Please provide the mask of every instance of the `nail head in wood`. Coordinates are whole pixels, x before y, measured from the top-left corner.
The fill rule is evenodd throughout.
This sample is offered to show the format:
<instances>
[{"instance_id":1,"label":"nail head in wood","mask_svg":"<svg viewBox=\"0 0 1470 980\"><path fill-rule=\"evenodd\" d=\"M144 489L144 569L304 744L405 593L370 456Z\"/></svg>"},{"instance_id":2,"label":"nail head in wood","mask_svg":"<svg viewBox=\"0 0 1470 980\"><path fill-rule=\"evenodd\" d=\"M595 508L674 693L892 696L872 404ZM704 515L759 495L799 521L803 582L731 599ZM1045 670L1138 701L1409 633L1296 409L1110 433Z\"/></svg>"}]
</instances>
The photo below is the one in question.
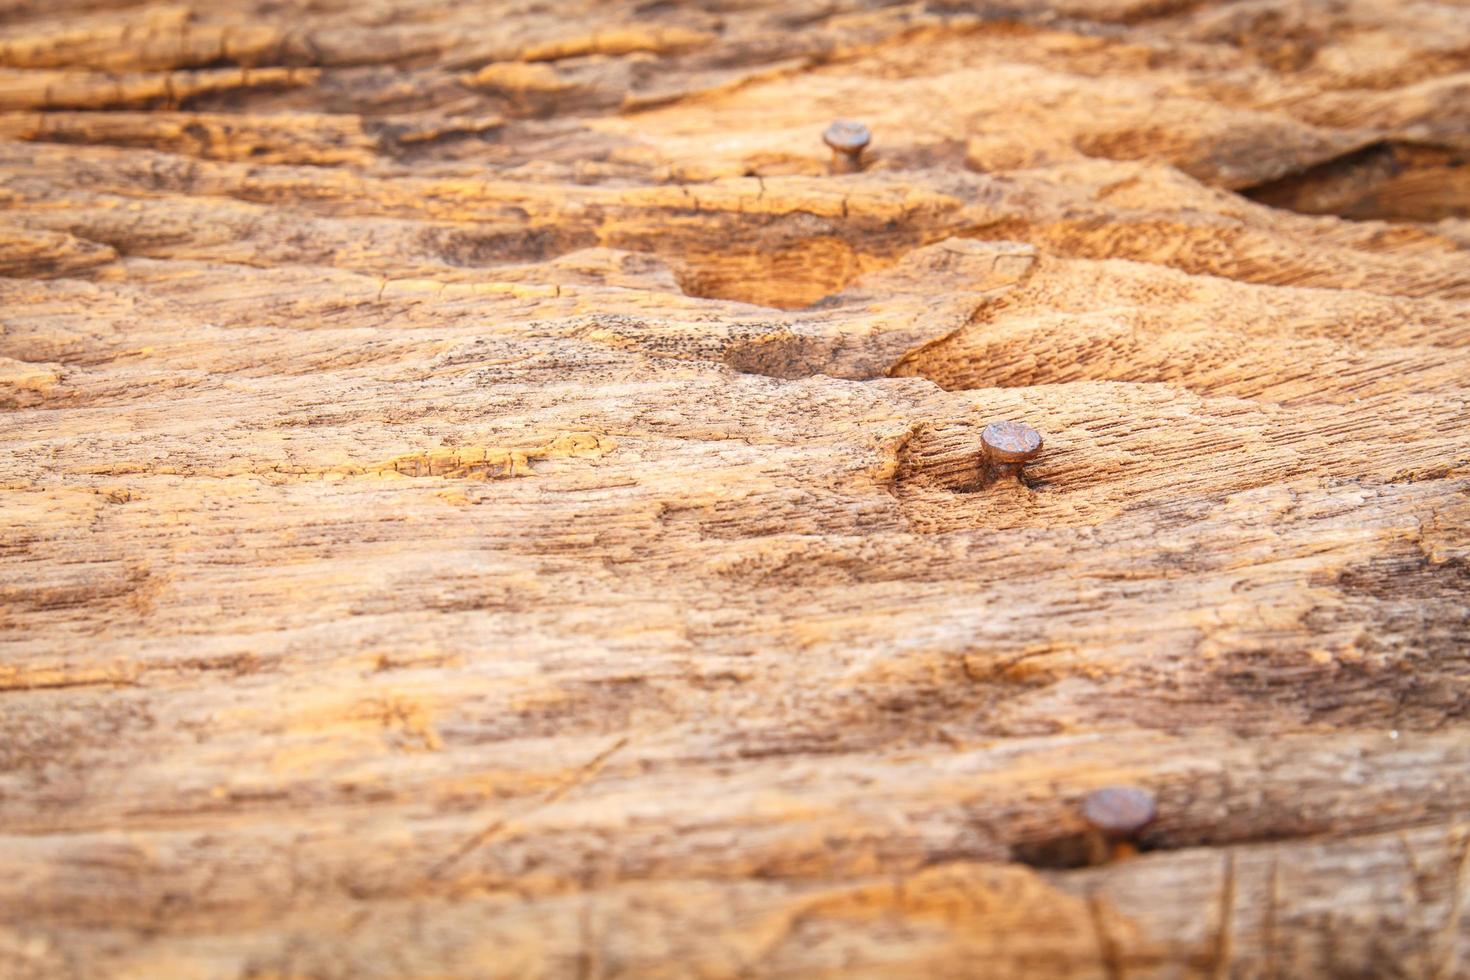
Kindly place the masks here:
<instances>
[{"instance_id":1,"label":"nail head in wood","mask_svg":"<svg viewBox=\"0 0 1470 980\"><path fill-rule=\"evenodd\" d=\"M867 126L859 122L846 120L835 120L826 130L823 135L823 141L832 151L832 168L834 172L845 173L853 173L862 170L862 154L871 141L871 134Z\"/></svg>"},{"instance_id":2,"label":"nail head in wood","mask_svg":"<svg viewBox=\"0 0 1470 980\"><path fill-rule=\"evenodd\" d=\"M980 435L986 458L994 464L1007 465L1021 465L1033 459L1041 452L1043 442L1039 433L1028 426L1014 421L997 421L987 425Z\"/></svg>"},{"instance_id":3,"label":"nail head in wood","mask_svg":"<svg viewBox=\"0 0 1470 980\"><path fill-rule=\"evenodd\" d=\"M1132 786L1115 786L1100 789L1088 794L1081 803L1081 814L1091 827L1113 840L1124 840L1132 837L1153 821L1157 814L1155 796L1146 789Z\"/></svg>"}]
</instances>

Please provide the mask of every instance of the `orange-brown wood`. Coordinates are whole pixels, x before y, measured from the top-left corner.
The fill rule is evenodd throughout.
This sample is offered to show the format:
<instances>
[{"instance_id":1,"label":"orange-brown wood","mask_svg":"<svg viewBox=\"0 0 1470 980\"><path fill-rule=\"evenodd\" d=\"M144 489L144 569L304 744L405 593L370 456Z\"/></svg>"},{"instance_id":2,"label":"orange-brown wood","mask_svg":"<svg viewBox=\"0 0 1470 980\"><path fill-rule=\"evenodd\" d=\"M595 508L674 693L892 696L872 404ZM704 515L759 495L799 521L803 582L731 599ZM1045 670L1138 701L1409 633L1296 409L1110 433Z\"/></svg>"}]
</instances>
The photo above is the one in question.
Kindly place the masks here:
<instances>
[{"instance_id":1,"label":"orange-brown wood","mask_svg":"<svg viewBox=\"0 0 1470 980\"><path fill-rule=\"evenodd\" d=\"M157 3L0 0L0 975L7 977L1462 977L1470 970L1470 192L1470 8L1452 1L795 3ZM1091 840L1080 801L1110 785L1147 788L1158 814L1115 861ZM988 477L979 434L996 419L1033 426L1046 446L1017 479ZM834 175L822 132L839 117L871 128L861 171Z\"/></svg>"}]
</instances>

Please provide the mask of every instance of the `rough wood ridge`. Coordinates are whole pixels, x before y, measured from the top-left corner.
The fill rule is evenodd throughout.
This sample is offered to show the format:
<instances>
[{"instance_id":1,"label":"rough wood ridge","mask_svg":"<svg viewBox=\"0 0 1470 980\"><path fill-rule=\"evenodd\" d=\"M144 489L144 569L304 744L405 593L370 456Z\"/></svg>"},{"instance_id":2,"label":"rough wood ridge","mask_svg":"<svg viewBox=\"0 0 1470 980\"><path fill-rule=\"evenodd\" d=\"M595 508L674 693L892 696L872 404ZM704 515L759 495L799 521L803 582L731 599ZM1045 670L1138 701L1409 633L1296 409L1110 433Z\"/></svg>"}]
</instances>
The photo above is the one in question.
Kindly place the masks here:
<instances>
[{"instance_id":1,"label":"rough wood ridge","mask_svg":"<svg viewBox=\"0 0 1470 980\"><path fill-rule=\"evenodd\" d=\"M1470 977L1470 7L1459 0L1154 0L562 2L0 0L0 976L29 977ZM1113 783L1148 787L1160 814L1128 861L1079 862L1080 798ZM992 419L1025 420L1047 439L1025 482L982 480L978 432ZM831 176L820 134L833 118L861 119L875 134L864 172Z\"/></svg>"}]
</instances>

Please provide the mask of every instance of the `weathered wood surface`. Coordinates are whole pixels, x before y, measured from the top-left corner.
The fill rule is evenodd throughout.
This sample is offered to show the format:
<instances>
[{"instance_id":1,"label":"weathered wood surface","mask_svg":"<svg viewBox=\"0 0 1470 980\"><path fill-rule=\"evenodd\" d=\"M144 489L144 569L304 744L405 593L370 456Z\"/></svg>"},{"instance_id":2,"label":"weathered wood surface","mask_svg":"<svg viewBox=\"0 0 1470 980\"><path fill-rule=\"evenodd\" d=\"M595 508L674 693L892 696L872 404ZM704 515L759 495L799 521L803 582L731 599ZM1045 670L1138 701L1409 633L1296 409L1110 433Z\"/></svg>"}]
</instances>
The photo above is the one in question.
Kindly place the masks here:
<instances>
[{"instance_id":1,"label":"weathered wood surface","mask_svg":"<svg viewBox=\"0 0 1470 980\"><path fill-rule=\"evenodd\" d=\"M1470 221L1470 7L1458 2L811 2L154 4L3 0L0 30L0 974L7 977L792 976L1470 976ZM1077 868L1078 798L1113 782L1149 786L1161 810L1136 859ZM994 418L1025 419L1048 440L1027 484L979 481L978 430ZM820 130L836 116L863 118L876 135L865 173L827 176Z\"/></svg>"}]
</instances>

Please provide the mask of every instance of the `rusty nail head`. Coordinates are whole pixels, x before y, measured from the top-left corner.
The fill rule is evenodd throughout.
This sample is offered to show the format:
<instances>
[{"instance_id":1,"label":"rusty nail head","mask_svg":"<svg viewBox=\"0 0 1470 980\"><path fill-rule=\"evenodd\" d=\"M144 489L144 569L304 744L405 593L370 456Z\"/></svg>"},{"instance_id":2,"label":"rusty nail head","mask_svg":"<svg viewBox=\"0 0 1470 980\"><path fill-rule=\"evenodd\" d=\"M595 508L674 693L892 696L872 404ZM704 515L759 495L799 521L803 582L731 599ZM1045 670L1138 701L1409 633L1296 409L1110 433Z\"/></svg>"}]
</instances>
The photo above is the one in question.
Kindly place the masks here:
<instances>
[{"instance_id":1,"label":"rusty nail head","mask_svg":"<svg viewBox=\"0 0 1470 980\"><path fill-rule=\"evenodd\" d=\"M844 120L836 120L823 133L823 142L832 149L832 166L835 172L856 172L862 169L862 153L871 141L871 134L867 126L859 122Z\"/></svg>"},{"instance_id":2,"label":"rusty nail head","mask_svg":"<svg viewBox=\"0 0 1470 980\"><path fill-rule=\"evenodd\" d=\"M1154 795L1146 789L1133 786L1114 786L1100 789L1088 794L1081 803L1081 814L1091 827L1113 840L1125 840L1131 838L1154 820L1157 814Z\"/></svg>"},{"instance_id":3,"label":"rusty nail head","mask_svg":"<svg viewBox=\"0 0 1470 980\"><path fill-rule=\"evenodd\" d=\"M987 425L980 435L985 455L991 463L1008 468L1016 468L1034 458L1040 453L1043 443L1040 434L1035 430L1023 424L1011 421L997 421Z\"/></svg>"}]
</instances>

